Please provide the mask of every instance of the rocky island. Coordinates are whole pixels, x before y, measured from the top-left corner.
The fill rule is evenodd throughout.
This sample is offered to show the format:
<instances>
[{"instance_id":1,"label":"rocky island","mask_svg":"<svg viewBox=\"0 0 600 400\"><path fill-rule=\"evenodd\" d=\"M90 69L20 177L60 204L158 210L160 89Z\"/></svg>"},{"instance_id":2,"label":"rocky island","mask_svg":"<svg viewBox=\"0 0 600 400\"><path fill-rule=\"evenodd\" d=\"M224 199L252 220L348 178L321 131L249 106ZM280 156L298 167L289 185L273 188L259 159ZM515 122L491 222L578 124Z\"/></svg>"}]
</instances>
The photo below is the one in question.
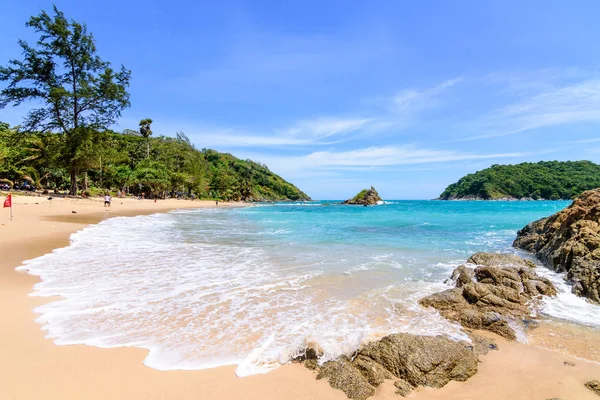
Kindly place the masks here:
<instances>
[{"instance_id":1,"label":"rocky island","mask_svg":"<svg viewBox=\"0 0 600 400\"><path fill-rule=\"evenodd\" d=\"M600 189L585 191L567 208L551 216L531 223L519 231L513 246L533 253L548 267L557 272L566 272L568 281L573 285L572 292L596 303L600 303Z\"/></svg>"},{"instance_id":2,"label":"rocky island","mask_svg":"<svg viewBox=\"0 0 600 400\"><path fill-rule=\"evenodd\" d=\"M584 191L600 187L600 165L587 161L564 162L554 161L533 163L522 163L514 165L495 165L475 173L466 175L456 182L448 186L437 199L441 200L557 200L561 199L570 200Z\"/></svg>"},{"instance_id":3,"label":"rocky island","mask_svg":"<svg viewBox=\"0 0 600 400\"><path fill-rule=\"evenodd\" d=\"M363 205L365 206L379 204L377 203L382 201L382 200L378 193L372 185L370 189L365 189L361 191L355 196L351 199L344 201L343 204L359 205Z\"/></svg>"}]
</instances>

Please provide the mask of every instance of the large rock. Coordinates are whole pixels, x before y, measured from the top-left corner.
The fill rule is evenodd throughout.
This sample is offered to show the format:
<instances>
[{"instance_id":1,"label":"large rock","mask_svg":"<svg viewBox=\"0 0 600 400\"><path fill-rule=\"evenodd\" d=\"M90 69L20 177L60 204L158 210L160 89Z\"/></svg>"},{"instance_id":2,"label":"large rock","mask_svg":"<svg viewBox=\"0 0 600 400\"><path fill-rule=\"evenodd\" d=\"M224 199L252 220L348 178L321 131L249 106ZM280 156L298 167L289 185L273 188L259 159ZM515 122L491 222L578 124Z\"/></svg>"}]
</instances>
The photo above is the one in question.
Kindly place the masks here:
<instances>
[{"instance_id":1,"label":"large rock","mask_svg":"<svg viewBox=\"0 0 600 400\"><path fill-rule=\"evenodd\" d=\"M480 264L473 269L463 264L453 271L452 277L457 287L422 298L419 302L422 306L436 308L443 317L460 323L467 328L487 330L512 340L516 339L515 326L524 326L531 318L532 308L536 299L543 295L554 296L558 292L550 281L537 275L534 269L535 265L529 261L515 255L494 253L476 253L468 259L468 264Z\"/></svg>"},{"instance_id":2,"label":"large rock","mask_svg":"<svg viewBox=\"0 0 600 400\"><path fill-rule=\"evenodd\" d=\"M416 386L443 387L451 380L465 381L477 372L478 355L486 353L490 347L496 348L487 339L473 335L473 343L457 342L441 336L421 336L403 333L389 335L378 341L370 343L360 349L352 360L347 357L324 363L318 370L317 379L327 379L332 387L342 390L350 399L363 400L374 394L377 387L387 379L394 379L398 395L407 396Z\"/></svg>"},{"instance_id":3,"label":"large rock","mask_svg":"<svg viewBox=\"0 0 600 400\"><path fill-rule=\"evenodd\" d=\"M377 192L372 185L371 188L367 190L367 189L363 190L357 194L354 198L344 201L343 204L351 204L368 206L369 205L374 205L381 201L382 201Z\"/></svg>"},{"instance_id":4,"label":"large rock","mask_svg":"<svg viewBox=\"0 0 600 400\"><path fill-rule=\"evenodd\" d=\"M474 350L464 342L456 342L442 336L420 336L408 334L393 334L385 337L379 341L368 344L360 351L360 355L371 359L382 366L394 376L403 380L414 386L427 386L437 388L444 387L450 380L465 381L477 372L478 357Z\"/></svg>"},{"instance_id":5,"label":"large rock","mask_svg":"<svg viewBox=\"0 0 600 400\"><path fill-rule=\"evenodd\" d=\"M592 380L594 381L589 381L585 383L585 386L590 390L599 396L600 396L600 381L596 380Z\"/></svg>"},{"instance_id":6,"label":"large rock","mask_svg":"<svg viewBox=\"0 0 600 400\"><path fill-rule=\"evenodd\" d=\"M578 295L587 298L593 302L600 303L600 188L581 193L568 208L549 217L531 223L519 231L513 246L532 252L547 266L558 272L567 272L567 278L573 285L573 292Z\"/></svg>"},{"instance_id":7,"label":"large rock","mask_svg":"<svg viewBox=\"0 0 600 400\"><path fill-rule=\"evenodd\" d=\"M518 256L513 254L507 254L488 252L479 252L472 255L467 261L467 263L478 265L487 266L521 266L535 268L535 264L531 261Z\"/></svg>"},{"instance_id":8,"label":"large rock","mask_svg":"<svg viewBox=\"0 0 600 400\"><path fill-rule=\"evenodd\" d=\"M320 369L317 375L317 379L321 379L326 378L331 386L336 389L342 390L350 399L357 400L364 400L371 396L375 393L375 389L361 373L352 363L348 358L344 357L338 360L325 363Z\"/></svg>"}]
</instances>

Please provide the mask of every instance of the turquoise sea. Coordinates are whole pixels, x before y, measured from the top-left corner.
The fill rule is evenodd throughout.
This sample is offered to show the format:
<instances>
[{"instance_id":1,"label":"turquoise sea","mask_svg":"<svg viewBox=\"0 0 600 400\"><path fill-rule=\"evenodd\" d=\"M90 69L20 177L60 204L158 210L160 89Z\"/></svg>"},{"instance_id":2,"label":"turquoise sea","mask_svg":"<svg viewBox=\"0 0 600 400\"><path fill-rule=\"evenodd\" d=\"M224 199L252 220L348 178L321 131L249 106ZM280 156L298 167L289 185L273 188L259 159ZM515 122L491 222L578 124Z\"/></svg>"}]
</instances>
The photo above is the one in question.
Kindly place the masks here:
<instances>
[{"instance_id":1,"label":"turquoise sea","mask_svg":"<svg viewBox=\"0 0 600 400\"><path fill-rule=\"evenodd\" d=\"M453 269L477 251L518 252L510 246L518 230L529 222L555 213L570 204L564 201L496 202L470 201L391 201L371 207L341 205L331 201L299 203L265 204L235 209L220 208L179 211L147 216L113 218L74 234L70 246L26 263L23 269L42 277L33 295L65 297L37 308L40 322L57 344L83 343L102 347L135 346L151 350L144 363L157 369L197 369L234 363L240 376L266 372L285 363L309 345L323 351L323 361L351 353L363 343L393 332L410 332L422 334L444 334L454 338L466 338L460 327L443 320L435 311L418 306L417 299L450 286L445 281ZM538 271L553 280L562 292L556 299L546 300L541 311L546 318L566 319L579 324L600 326L597 316L600 309L572 295L561 276L541 267Z\"/></svg>"}]
</instances>

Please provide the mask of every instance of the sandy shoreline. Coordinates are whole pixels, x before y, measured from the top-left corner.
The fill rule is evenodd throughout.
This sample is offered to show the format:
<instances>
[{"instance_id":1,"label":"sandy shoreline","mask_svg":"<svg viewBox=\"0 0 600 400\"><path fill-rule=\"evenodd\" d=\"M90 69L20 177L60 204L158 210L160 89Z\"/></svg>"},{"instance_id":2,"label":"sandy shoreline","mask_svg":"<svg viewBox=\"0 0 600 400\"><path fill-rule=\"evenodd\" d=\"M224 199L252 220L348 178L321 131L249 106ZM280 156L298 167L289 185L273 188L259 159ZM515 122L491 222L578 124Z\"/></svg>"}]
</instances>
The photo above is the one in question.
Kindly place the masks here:
<instances>
[{"instance_id":1,"label":"sandy shoreline","mask_svg":"<svg viewBox=\"0 0 600 400\"><path fill-rule=\"evenodd\" d=\"M342 392L332 389L323 381L316 381L312 372L298 365L285 366L267 374L238 378L234 375L235 366L196 371L157 371L142 365L146 350L131 348L103 349L81 345L58 346L48 339L35 321L33 308L49 299L27 296L39 278L13 270L23 262L67 245L69 236L88 225L113 216L128 216L161 212L182 208L212 207L214 202L168 200L155 203L149 200L115 199L109 212L104 210L100 199L54 199L49 201L44 197L18 197L14 198L14 221L8 221L8 209L0 210L0 314L3 318L0 324L0 399L329 399L346 399ZM534 332L530 341L536 345L560 350L552 351L533 346L499 340L500 350L491 352L482 359L479 372L466 383L452 382L441 390L422 388L410 397L418 399L545 399L555 397L567 399L595 399L599 398L583 386L584 381L600 378L600 364L583 361L574 356L600 361L600 335L594 331L588 331L558 324L544 324ZM376 399L398 399L391 384L386 384L377 392ZM564 361L574 362L575 366L564 365Z\"/></svg>"}]
</instances>

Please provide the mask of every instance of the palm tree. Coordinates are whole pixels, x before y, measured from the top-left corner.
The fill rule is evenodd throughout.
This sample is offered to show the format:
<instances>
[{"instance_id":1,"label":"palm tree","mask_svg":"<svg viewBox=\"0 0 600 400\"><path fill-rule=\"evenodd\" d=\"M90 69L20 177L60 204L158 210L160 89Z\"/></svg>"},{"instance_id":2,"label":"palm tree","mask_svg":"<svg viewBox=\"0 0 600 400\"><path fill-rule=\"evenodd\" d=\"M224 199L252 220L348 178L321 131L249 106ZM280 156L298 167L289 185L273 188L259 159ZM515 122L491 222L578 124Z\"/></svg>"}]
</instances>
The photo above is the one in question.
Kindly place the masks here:
<instances>
[{"instance_id":1,"label":"palm tree","mask_svg":"<svg viewBox=\"0 0 600 400\"><path fill-rule=\"evenodd\" d=\"M152 134L151 125L153 121L149 118L145 118L147 119L142 119L139 123L139 130L140 134L146 141L146 157L148 160L149 156L149 138Z\"/></svg>"}]
</instances>

